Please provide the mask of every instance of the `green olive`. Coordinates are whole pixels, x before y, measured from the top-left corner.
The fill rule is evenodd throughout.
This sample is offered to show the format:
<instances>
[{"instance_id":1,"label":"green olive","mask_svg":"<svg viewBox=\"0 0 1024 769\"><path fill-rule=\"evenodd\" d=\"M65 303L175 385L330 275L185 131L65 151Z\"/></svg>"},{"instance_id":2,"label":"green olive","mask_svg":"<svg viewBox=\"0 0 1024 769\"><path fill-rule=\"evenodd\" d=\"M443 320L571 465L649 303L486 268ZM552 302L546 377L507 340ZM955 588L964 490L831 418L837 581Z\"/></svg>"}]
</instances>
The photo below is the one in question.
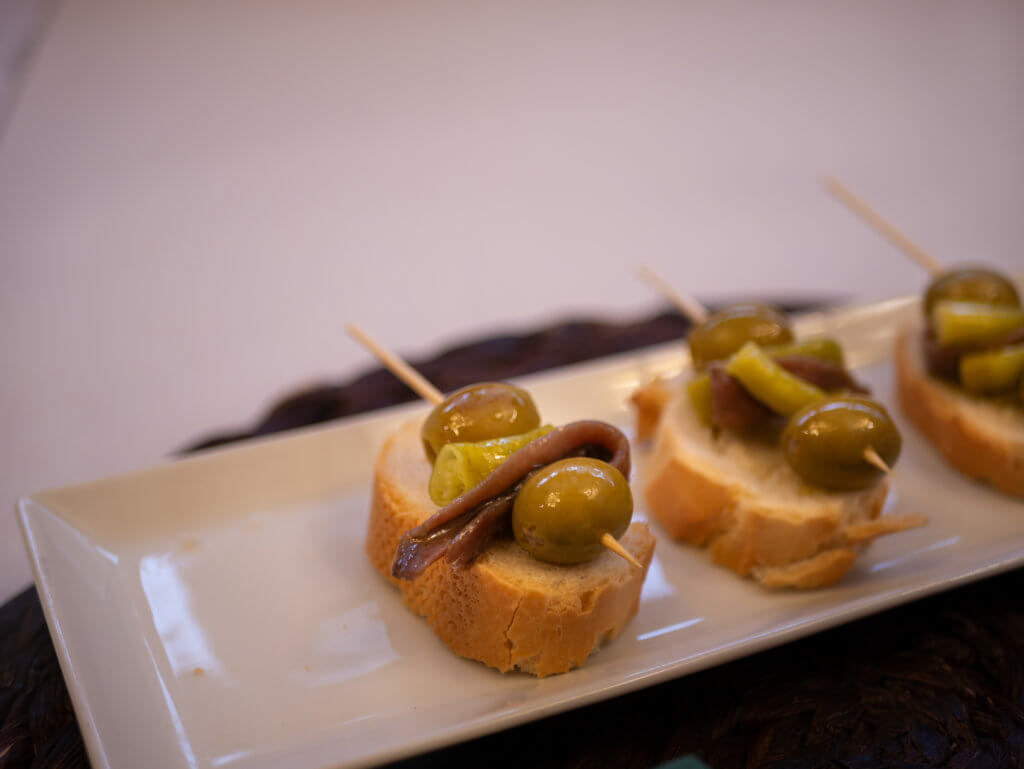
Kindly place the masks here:
<instances>
[{"instance_id":1,"label":"green olive","mask_svg":"<svg viewBox=\"0 0 1024 769\"><path fill-rule=\"evenodd\" d=\"M455 391L433 409L424 422L420 433L428 460L433 462L442 447L451 442L476 442L526 433L540 426L540 416L531 396L524 389L505 383L481 383L468 386Z\"/></svg>"},{"instance_id":2,"label":"green olive","mask_svg":"<svg viewBox=\"0 0 1024 769\"><path fill-rule=\"evenodd\" d=\"M688 341L694 365L701 369L709 362L729 357L750 340L761 346L778 345L792 342L794 337L788 320L779 310L763 305L739 305L714 312L690 333Z\"/></svg>"},{"instance_id":3,"label":"green olive","mask_svg":"<svg viewBox=\"0 0 1024 769\"><path fill-rule=\"evenodd\" d=\"M865 452L871 448L891 469L900 454L901 442L899 431L883 406L868 398L853 396L839 396L828 398L810 405L793 415L782 434L782 449L787 462L806 481L814 486L830 490L849 491L867 488L879 479L884 472L865 459Z\"/></svg>"},{"instance_id":4,"label":"green olive","mask_svg":"<svg viewBox=\"0 0 1024 769\"><path fill-rule=\"evenodd\" d=\"M927 289L924 301L924 309L926 317L930 318L933 307L938 301L958 301L997 305L1020 306L1020 300L1016 289L1011 281L997 272L982 267L965 267L946 271L933 280Z\"/></svg>"},{"instance_id":5,"label":"green olive","mask_svg":"<svg viewBox=\"0 0 1024 769\"><path fill-rule=\"evenodd\" d=\"M629 485L622 473L610 464L591 458L571 458L558 461L540 470L523 485L514 502L512 521L515 538L522 547L540 560L560 564L573 564L591 560L604 550L600 539L606 532L617 538L625 532L632 516L633 502Z\"/></svg>"}]
</instances>

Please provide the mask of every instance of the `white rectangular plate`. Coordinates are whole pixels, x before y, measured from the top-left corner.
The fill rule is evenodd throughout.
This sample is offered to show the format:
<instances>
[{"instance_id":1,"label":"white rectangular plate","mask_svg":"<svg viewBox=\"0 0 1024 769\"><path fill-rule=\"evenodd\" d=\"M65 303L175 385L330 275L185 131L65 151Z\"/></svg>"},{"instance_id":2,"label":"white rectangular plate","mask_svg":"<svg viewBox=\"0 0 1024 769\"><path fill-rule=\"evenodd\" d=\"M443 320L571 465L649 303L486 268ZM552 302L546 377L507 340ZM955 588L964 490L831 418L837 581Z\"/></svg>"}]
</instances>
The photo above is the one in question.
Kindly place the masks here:
<instances>
[{"instance_id":1,"label":"white rectangular plate","mask_svg":"<svg viewBox=\"0 0 1024 769\"><path fill-rule=\"evenodd\" d=\"M412 754L674 678L1024 563L1024 510L1020 503L958 476L892 408L904 433L904 453L896 469L890 510L928 513L931 525L877 542L839 587L811 592L769 592L710 563L704 552L660 537L637 615L619 638L594 654L583 669L542 680L498 672L452 655L371 568L362 551L374 457L386 433L426 408L418 404L191 457L137 473L38 494L19 502L20 520L49 623L94 767L155 769L360 766ZM655 374L678 374L686 361L681 343L565 369L526 379L547 422L594 416L632 430L627 398L635 387ZM827 331L841 337L853 364L882 400L892 403L890 356L893 331L917 310L909 299L802 319L800 333ZM636 488L643 484L644 452L638 450Z\"/></svg>"}]
</instances>

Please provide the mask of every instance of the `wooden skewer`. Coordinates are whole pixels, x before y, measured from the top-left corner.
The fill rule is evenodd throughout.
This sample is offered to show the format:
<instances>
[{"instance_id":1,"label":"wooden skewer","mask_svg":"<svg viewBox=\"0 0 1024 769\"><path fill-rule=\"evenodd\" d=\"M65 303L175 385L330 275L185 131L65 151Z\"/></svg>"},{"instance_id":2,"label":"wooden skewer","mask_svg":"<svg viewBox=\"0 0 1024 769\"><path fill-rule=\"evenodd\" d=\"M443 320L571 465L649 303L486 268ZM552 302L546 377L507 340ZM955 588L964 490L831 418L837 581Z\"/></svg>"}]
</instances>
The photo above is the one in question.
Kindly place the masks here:
<instances>
[{"instance_id":1,"label":"wooden skewer","mask_svg":"<svg viewBox=\"0 0 1024 769\"><path fill-rule=\"evenodd\" d=\"M638 569L642 569L643 565L616 540L611 534L606 532L602 536L600 540L601 544L627 561Z\"/></svg>"},{"instance_id":2,"label":"wooden skewer","mask_svg":"<svg viewBox=\"0 0 1024 769\"><path fill-rule=\"evenodd\" d=\"M666 297L685 316L695 325L703 322L708 316L708 309L695 298L678 290L660 275L645 264L640 264L638 268L641 276L651 285Z\"/></svg>"},{"instance_id":3,"label":"wooden skewer","mask_svg":"<svg viewBox=\"0 0 1024 769\"><path fill-rule=\"evenodd\" d=\"M887 474L891 473L891 469L884 460L871 446L864 449L863 456L866 461Z\"/></svg>"},{"instance_id":4,"label":"wooden skewer","mask_svg":"<svg viewBox=\"0 0 1024 769\"><path fill-rule=\"evenodd\" d=\"M354 324L348 324L345 329L348 334L375 355L388 370L425 400L434 405L441 403L444 399L443 394L433 385L402 359L379 343ZM642 569L642 564L634 557L609 533L605 533L600 540L603 545L636 567Z\"/></svg>"},{"instance_id":5,"label":"wooden skewer","mask_svg":"<svg viewBox=\"0 0 1024 769\"><path fill-rule=\"evenodd\" d=\"M933 276L937 276L944 271L941 263L913 242L897 228L869 206L843 184L833 177L828 176L823 180L826 189L904 252L909 257Z\"/></svg>"},{"instance_id":6,"label":"wooden skewer","mask_svg":"<svg viewBox=\"0 0 1024 769\"><path fill-rule=\"evenodd\" d=\"M434 405L441 403L444 399L443 394L407 363L368 335L355 324L348 324L346 328L346 332L365 347L380 360L389 371L425 400Z\"/></svg>"}]
</instances>

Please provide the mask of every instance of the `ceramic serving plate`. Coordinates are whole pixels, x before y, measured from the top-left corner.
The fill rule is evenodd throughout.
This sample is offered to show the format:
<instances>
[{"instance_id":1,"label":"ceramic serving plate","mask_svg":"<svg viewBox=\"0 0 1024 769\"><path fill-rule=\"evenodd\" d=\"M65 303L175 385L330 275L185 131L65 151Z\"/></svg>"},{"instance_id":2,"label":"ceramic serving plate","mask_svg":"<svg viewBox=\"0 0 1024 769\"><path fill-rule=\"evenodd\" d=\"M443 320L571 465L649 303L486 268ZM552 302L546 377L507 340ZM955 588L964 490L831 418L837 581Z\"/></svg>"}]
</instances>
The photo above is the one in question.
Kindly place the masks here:
<instances>
[{"instance_id":1,"label":"ceramic serving plate","mask_svg":"<svg viewBox=\"0 0 1024 769\"><path fill-rule=\"evenodd\" d=\"M895 471L891 511L928 513L930 526L878 541L839 587L812 592L769 592L710 563L705 553L660 536L637 615L619 638L594 654L583 669L541 680L523 674L504 674L452 655L371 568L362 550L374 458L384 437L404 420L423 417L427 408L418 404L174 461L145 471L37 494L19 501L19 516L51 631L94 767L173 769L204 767L308 769L372 764L448 744L677 677L1024 563L1024 505L960 477L892 410L904 434L904 453ZM560 370L526 380L547 422L597 417L632 431L628 395L651 375L678 375L687 361L681 343ZM894 330L917 310L912 300L806 317L799 324L802 334L826 331L842 339L852 364L883 400L891 403L893 386L888 357ZM643 485L645 451L638 449L635 489Z\"/></svg>"}]
</instances>

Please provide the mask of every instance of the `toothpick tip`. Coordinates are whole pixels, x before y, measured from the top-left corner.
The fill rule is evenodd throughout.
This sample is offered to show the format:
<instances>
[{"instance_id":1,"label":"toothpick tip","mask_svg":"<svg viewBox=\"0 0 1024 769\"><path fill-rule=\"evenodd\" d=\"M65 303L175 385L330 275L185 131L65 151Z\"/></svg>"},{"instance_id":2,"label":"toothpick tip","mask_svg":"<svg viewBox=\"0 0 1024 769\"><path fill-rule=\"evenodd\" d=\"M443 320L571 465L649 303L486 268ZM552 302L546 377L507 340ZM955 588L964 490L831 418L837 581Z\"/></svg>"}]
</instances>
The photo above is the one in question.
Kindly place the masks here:
<instances>
[{"instance_id":1,"label":"toothpick tip","mask_svg":"<svg viewBox=\"0 0 1024 769\"><path fill-rule=\"evenodd\" d=\"M601 537L601 544L631 564L638 569L643 569L643 564L639 561L614 538L611 534L606 532Z\"/></svg>"},{"instance_id":2,"label":"toothpick tip","mask_svg":"<svg viewBox=\"0 0 1024 769\"><path fill-rule=\"evenodd\" d=\"M866 461L886 474L891 473L891 469L881 456L872 447L868 447L863 451L863 456Z\"/></svg>"}]
</instances>

